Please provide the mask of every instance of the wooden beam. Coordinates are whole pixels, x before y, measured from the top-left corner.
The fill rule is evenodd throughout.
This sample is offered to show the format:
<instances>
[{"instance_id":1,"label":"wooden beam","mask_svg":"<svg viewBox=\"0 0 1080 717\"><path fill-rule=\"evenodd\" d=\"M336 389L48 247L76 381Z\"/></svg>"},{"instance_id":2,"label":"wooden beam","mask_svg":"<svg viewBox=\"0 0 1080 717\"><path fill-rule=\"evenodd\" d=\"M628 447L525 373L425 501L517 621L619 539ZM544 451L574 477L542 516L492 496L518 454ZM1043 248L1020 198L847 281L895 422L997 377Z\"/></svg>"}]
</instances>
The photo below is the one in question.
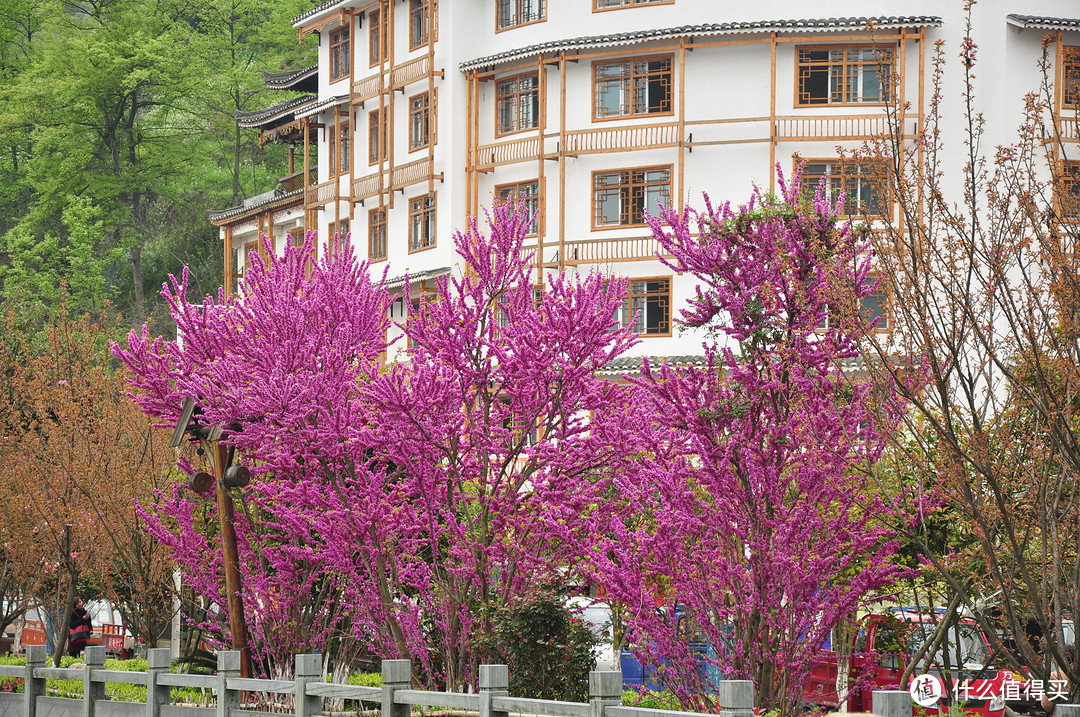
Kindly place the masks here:
<instances>
[{"instance_id":1,"label":"wooden beam","mask_svg":"<svg viewBox=\"0 0 1080 717\"><path fill-rule=\"evenodd\" d=\"M538 132L537 140L538 144L537 175L537 214L536 219L537 255L535 259L537 266L537 275L536 284L543 286L544 241L545 237L546 192L545 173L543 154L543 146L546 127L546 68L541 55L537 64L539 103Z\"/></svg>"},{"instance_id":2,"label":"wooden beam","mask_svg":"<svg viewBox=\"0 0 1080 717\"><path fill-rule=\"evenodd\" d=\"M566 114L567 79L566 54L563 50L559 57L560 85L560 109L559 132L559 226L558 249L558 268L561 272L565 266L566 214ZM591 186L587 191L592 192Z\"/></svg>"},{"instance_id":3,"label":"wooden beam","mask_svg":"<svg viewBox=\"0 0 1080 717\"><path fill-rule=\"evenodd\" d=\"M775 192L776 186L776 85L777 81L776 74L776 61L777 39L776 32L770 34L770 105L769 128L769 182L770 192Z\"/></svg>"},{"instance_id":4,"label":"wooden beam","mask_svg":"<svg viewBox=\"0 0 1080 717\"><path fill-rule=\"evenodd\" d=\"M678 196L676 205L681 215L685 200L685 188L684 184L686 148L684 144L686 139L685 130L685 71L686 65L685 61L686 45L685 38L680 38L679 50L678 89L678 120L677 131L678 135L677 188Z\"/></svg>"}]
</instances>

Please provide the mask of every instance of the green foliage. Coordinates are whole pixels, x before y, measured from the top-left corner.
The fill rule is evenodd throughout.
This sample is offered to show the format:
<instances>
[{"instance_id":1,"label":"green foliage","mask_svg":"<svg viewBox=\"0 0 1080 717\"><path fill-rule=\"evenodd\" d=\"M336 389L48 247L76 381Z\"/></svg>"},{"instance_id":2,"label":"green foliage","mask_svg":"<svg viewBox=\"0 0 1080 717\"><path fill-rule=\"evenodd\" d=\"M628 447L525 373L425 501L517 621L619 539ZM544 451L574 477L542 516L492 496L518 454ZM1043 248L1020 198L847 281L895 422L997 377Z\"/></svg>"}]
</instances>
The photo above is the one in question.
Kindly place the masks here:
<instances>
[{"instance_id":1,"label":"green foliage","mask_svg":"<svg viewBox=\"0 0 1080 717\"><path fill-rule=\"evenodd\" d=\"M598 639L581 620L575 617L561 599L549 593L543 593L499 609L490 621L491 629L480 641L480 652L487 655L490 662L505 664L509 667L509 690L512 695L534 698L577 701L588 701L588 674L595 666Z\"/></svg>"},{"instance_id":2,"label":"green foliage","mask_svg":"<svg viewBox=\"0 0 1080 717\"><path fill-rule=\"evenodd\" d=\"M684 710L677 698L670 691L656 691L645 689L639 690L625 690L622 694L622 705L650 709L658 709L680 711Z\"/></svg>"}]
</instances>

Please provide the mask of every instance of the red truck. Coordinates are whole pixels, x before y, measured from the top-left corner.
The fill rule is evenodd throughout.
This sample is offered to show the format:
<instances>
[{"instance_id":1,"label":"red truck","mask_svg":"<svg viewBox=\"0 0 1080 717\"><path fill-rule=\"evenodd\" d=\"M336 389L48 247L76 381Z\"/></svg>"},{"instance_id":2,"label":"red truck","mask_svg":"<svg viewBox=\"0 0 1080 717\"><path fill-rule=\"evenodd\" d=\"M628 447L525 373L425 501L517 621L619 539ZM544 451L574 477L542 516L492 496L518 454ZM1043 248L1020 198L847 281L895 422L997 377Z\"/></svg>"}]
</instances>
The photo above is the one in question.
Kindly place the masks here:
<instances>
[{"instance_id":1,"label":"red truck","mask_svg":"<svg viewBox=\"0 0 1080 717\"><path fill-rule=\"evenodd\" d=\"M849 694L849 711L872 712L872 691L885 689L908 689L910 685L900 685L899 681L915 647L933 630L935 623L930 616L910 610L901 609L882 613L867 614L860 619L853 654L848 660L848 685L854 685ZM937 651L931 658L930 673L943 680L946 694L934 708L917 708L919 715L948 714L948 706L956 703L967 713L987 717L1003 717L1005 705L1005 682L1012 674L996 668L992 662L989 643L974 620L961 618L949 632L946 647ZM838 659L835 652L824 649L814 666L804 694L805 701L833 709L839 705L837 690Z\"/></svg>"}]
</instances>

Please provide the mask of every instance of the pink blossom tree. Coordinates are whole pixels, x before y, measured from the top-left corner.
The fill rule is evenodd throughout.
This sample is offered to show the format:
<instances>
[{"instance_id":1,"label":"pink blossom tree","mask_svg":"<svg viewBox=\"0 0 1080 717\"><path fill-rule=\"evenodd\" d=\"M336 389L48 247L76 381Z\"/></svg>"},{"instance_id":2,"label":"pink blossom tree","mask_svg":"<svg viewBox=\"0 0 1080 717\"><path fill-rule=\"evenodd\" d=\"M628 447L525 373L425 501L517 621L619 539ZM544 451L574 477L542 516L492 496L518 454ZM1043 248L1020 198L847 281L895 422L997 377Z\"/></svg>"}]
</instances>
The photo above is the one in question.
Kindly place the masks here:
<instances>
[{"instance_id":1,"label":"pink blossom tree","mask_svg":"<svg viewBox=\"0 0 1080 717\"><path fill-rule=\"evenodd\" d=\"M531 281L531 255L522 248L530 218L503 205L494 209L489 236L473 225L454 241L466 267L463 276L440 278L434 294L408 311L409 359L380 370L389 298L345 248L314 264L310 244L249 272L241 300L188 304L184 279L165 292L184 341L176 344L133 334L121 356L135 373L142 407L166 422L175 422L183 395L197 396L204 424L226 426L226 439L257 474L237 527L252 636L268 670L285 667L290 651L321 649L342 633L386 657L412 657L431 683L455 687L476 678L474 637L485 630L490 610L572 571L575 552L565 549L567 526L600 502L604 472L622 458L623 447L602 441L596 429L626 401L627 387L600 380L595 372L634 343L632 334L617 325L620 286L593 274L579 281L557 275L537 291ZM155 510L176 519L181 529L171 533L160 520L155 533L169 543L195 588L223 606L217 546L198 513L213 512L179 490L161 499ZM322 627L308 633L303 621Z\"/></svg>"},{"instance_id":2,"label":"pink blossom tree","mask_svg":"<svg viewBox=\"0 0 1080 717\"><path fill-rule=\"evenodd\" d=\"M594 514L587 547L598 575L612 599L626 606L627 634L641 660L654 666L686 706L711 707L707 681L686 636L699 628L712 649L708 661L728 677L754 680L757 706L791 715L798 707L814 657L834 624L891 582L898 570L889 560L898 546L890 529L876 519L887 510L869 483L871 466L884 447L883 433L897 419L893 401L873 398L869 385L841 372L841 364L857 356L858 301L871 292L867 248L839 216L841 208L818 195L808 200L781 179L778 199L755 191L748 205L736 209L707 202L704 213L665 211L650 224L676 271L692 273L702 282L681 319L686 326L710 330L706 368L644 367L638 386L644 408L617 427L634 440L641 460L628 461L612 476L619 501Z\"/></svg>"}]
</instances>

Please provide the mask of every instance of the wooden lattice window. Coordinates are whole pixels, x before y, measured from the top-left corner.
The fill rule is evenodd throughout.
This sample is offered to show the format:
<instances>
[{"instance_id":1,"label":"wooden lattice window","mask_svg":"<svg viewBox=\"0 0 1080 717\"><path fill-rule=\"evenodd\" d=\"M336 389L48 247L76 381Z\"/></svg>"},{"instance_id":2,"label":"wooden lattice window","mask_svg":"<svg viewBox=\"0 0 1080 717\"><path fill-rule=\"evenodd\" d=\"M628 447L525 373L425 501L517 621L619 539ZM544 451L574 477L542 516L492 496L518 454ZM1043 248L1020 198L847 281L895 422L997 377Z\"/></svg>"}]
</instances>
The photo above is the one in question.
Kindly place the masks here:
<instances>
[{"instance_id":1,"label":"wooden lattice window","mask_svg":"<svg viewBox=\"0 0 1080 717\"><path fill-rule=\"evenodd\" d=\"M1073 220L1080 219L1080 161L1066 161L1062 163L1061 175L1059 183L1060 189L1058 196L1058 203L1061 216Z\"/></svg>"},{"instance_id":2,"label":"wooden lattice window","mask_svg":"<svg viewBox=\"0 0 1080 717\"><path fill-rule=\"evenodd\" d=\"M438 2L434 1L434 8L429 7L432 0L410 0L409 31L410 51L428 43L429 39L429 14L434 11L435 17L435 40L438 38L437 22Z\"/></svg>"},{"instance_id":3,"label":"wooden lattice window","mask_svg":"<svg viewBox=\"0 0 1080 717\"><path fill-rule=\"evenodd\" d=\"M665 55L594 63L594 119L630 116L640 116L658 114L670 114L672 110L672 55Z\"/></svg>"},{"instance_id":4,"label":"wooden lattice window","mask_svg":"<svg viewBox=\"0 0 1080 717\"><path fill-rule=\"evenodd\" d=\"M414 151L427 147L431 141L433 115L432 110L431 93L425 92L409 98L409 152Z\"/></svg>"},{"instance_id":5,"label":"wooden lattice window","mask_svg":"<svg viewBox=\"0 0 1080 717\"><path fill-rule=\"evenodd\" d=\"M369 165L376 164L387 159L388 133L385 109L376 109L368 113Z\"/></svg>"},{"instance_id":6,"label":"wooden lattice window","mask_svg":"<svg viewBox=\"0 0 1080 717\"><path fill-rule=\"evenodd\" d=\"M497 29L500 30L540 21L545 19L546 5L545 0L497 0Z\"/></svg>"},{"instance_id":7,"label":"wooden lattice window","mask_svg":"<svg viewBox=\"0 0 1080 717\"><path fill-rule=\"evenodd\" d=\"M835 201L842 192L844 199L843 213L847 216L865 215L878 218L887 218L890 214L890 201L887 183L887 166L883 160L832 159L828 160L811 160L804 166L799 187L806 197L814 195L822 179L825 179L824 192L826 199Z\"/></svg>"},{"instance_id":8,"label":"wooden lattice window","mask_svg":"<svg viewBox=\"0 0 1080 717\"><path fill-rule=\"evenodd\" d=\"M528 230L528 235L535 235L541 218L538 213L539 201L539 182L535 180L516 183L501 185L495 188L496 197L500 203L509 201L516 202L523 202L527 216L534 219Z\"/></svg>"},{"instance_id":9,"label":"wooden lattice window","mask_svg":"<svg viewBox=\"0 0 1080 717\"><path fill-rule=\"evenodd\" d=\"M410 245L410 252L422 250L435 246L436 242L436 195L432 193L413 198L409 201L410 227L409 237Z\"/></svg>"},{"instance_id":10,"label":"wooden lattice window","mask_svg":"<svg viewBox=\"0 0 1080 717\"><path fill-rule=\"evenodd\" d=\"M368 211L369 257L372 261L387 259L387 211L385 207L377 207Z\"/></svg>"},{"instance_id":11,"label":"wooden lattice window","mask_svg":"<svg viewBox=\"0 0 1080 717\"><path fill-rule=\"evenodd\" d=\"M539 73L530 73L496 81L496 126L498 136L536 128L539 121Z\"/></svg>"},{"instance_id":12,"label":"wooden lattice window","mask_svg":"<svg viewBox=\"0 0 1080 717\"><path fill-rule=\"evenodd\" d=\"M343 115L339 115L337 127L338 139L338 175L349 173L351 157L351 144L350 123L348 117Z\"/></svg>"},{"instance_id":13,"label":"wooden lattice window","mask_svg":"<svg viewBox=\"0 0 1080 717\"><path fill-rule=\"evenodd\" d=\"M325 246L327 258L334 255L336 242L338 245L337 250L343 247L348 240L350 229L350 220L347 218L343 218L336 222L330 222L328 225L328 239ZM335 243L335 235L337 235L337 239Z\"/></svg>"},{"instance_id":14,"label":"wooden lattice window","mask_svg":"<svg viewBox=\"0 0 1080 717\"><path fill-rule=\"evenodd\" d=\"M671 196L671 165L663 167L649 167L597 172L593 173L594 200L593 205L593 227L597 228L645 225L645 211L656 217L663 208L670 206Z\"/></svg>"},{"instance_id":15,"label":"wooden lattice window","mask_svg":"<svg viewBox=\"0 0 1080 717\"><path fill-rule=\"evenodd\" d=\"M671 279L667 277L657 278L630 279L627 286L627 293L619 310L620 325L638 334L646 336L665 336L671 334Z\"/></svg>"},{"instance_id":16,"label":"wooden lattice window","mask_svg":"<svg viewBox=\"0 0 1080 717\"><path fill-rule=\"evenodd\" d=\"M1068 46L1064 48L1062 80L1063 84L1062 96L1064 106L1073 109L1080 109L1080 46Z\"/></svg>"},{"instance_id":17,"label":"wooden lattice window","mask_svg":"<svg viewBox=\"0 0 1080 717\"><path fill-rule=\"evenodd\" d=\"M374 9L367 12L369 44L369 66L374 67L387 60L386 27L379 9Z\"/></svg>"},{"instance_id":18,"label":"wooden lattice window","mask_svg":"<svg viewBox=\"0 0 1080 717\"><path fill-rule=\"evenodd\" d=\"M849 46L829 47L814 46L797 48L797 105L805 105L882 103L888 101L893 61L893 49L884 47Z\"/></svg>"},{"instance_id":19,"label":"wooden lattice window","mask_svg":"<svg viewBox=\"0 0 1080 717\"><path fill-rule=\"evenodd\" d=\"M618 9L645 5L668 4L673 4L675 0L594 0L594 10L599 10Z\"/></svg>"},{"instance_id":20,"label":"wooden lattice window","mask_svg":"<svg viewBox=\"0 0 1080 717\"><path fill-rule=\"evenodd\" d=\"M346 77L349 73L350 45L349 26L343 26L331 31L329 35L330 49L330 80L336 80Z\"/></svg>"}]
</instances>

